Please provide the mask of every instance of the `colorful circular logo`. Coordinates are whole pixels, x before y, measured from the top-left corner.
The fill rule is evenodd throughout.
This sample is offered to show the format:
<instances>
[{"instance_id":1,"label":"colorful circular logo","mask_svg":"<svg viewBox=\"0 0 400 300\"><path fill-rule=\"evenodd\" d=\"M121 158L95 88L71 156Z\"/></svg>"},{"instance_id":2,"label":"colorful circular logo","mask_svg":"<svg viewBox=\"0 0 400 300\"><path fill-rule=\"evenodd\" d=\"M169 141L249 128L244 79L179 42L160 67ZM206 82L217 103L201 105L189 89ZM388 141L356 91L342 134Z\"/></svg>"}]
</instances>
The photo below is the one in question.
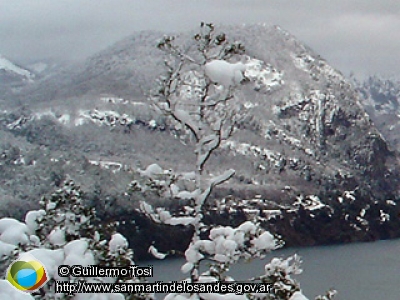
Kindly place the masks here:
<instances>
[{"instance_id":1,"label":"colorful circular logo","mask_svg":"<svg viewBox=\"0 0 400 300\"><path fill-rule=\"evenodd\" d=\"M10 282L12 286L19 290L30 293L35 291L42 287L48 280L48 276L45 268L42 263L30 255L26 255L21 257L10 265L7 271L7 277L6 279Z\"/></svg>"}]
</instances>

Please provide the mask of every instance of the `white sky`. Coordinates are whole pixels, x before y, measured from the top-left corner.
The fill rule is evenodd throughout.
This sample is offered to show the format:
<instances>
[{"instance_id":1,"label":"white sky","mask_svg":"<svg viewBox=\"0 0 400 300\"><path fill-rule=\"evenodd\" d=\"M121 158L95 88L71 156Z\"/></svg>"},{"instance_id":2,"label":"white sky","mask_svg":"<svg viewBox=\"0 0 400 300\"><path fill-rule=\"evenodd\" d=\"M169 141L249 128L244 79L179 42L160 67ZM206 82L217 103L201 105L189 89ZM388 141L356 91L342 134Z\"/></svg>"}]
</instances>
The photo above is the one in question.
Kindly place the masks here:
<instances>
[{"instance_id":1,"label":"white sky","mask_svg":"<svg viewBox=\"0 0 400 300\"><path fill-rule=\"evenodd\" d=\"M396 0L293 0L289 1L285 0L0 0L0 53L11 59L21 63L50 58L81 59L99 51L135 31L146 29L154 29L166 31L176 31L196 28L201 21L226 24L262 22L279 25L293 34L312 48L334 66L347 74L352 70L359 76L374 73L379 73L389 75L399 73L400 59L400 1Z\"/></svg>"}]
</instances>

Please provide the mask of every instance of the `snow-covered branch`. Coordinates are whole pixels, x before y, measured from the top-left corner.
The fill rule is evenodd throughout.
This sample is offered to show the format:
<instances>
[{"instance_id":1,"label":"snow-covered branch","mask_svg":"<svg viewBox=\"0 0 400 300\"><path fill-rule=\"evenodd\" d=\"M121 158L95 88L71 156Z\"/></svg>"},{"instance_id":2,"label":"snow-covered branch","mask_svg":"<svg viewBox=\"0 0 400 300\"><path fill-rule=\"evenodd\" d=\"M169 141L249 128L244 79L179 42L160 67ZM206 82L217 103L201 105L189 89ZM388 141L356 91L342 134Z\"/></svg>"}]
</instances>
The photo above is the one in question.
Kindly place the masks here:
<instances>
[{"instance_id":1,"label":"snow-covered branch","mask_svg":"<svg viewBox=\"0 0 400 300\"><path fill-rule=\"evenodd\" d=\"M211 228L203 223L203 217L211 194L214 188L226 182L234 176L236 170L230 169L217 176L210 176L205 168L212 154L221 146L221 142L226 140L233 134L237 113L234 103L237 96L236 90L243 83L251 79L241 56L244 52L244 46L237 42L231 43L223 33L216 33L214 25L202 23L199 33L194 36L196 53L190 56L177 45L172 37L166 37L158 47L166 52L173 63L167 65L167 75L160 81L161 85L151 99L160 111L169 116L176 130L180 130L194 137L196 159L193 163L194 168L191 179L194 184L190 189L181 189L179 182L181 176L175 175L176 181L152 179L160 188L170 191L169 195L173 199L187 200L186 205L172 212L162 207L155 208L145 203L141 203L141 211L155 222L173 226L178 225L192 226L194 232L191 243L185 252L186 263L180 269L185 273L190 273L189 282L232 281L225 273L231 265L242 259L261 258L266 253L280 247L283 243L279 241L269 232L261 228L260 224L247 221L236 227L218 226ZM273 285L273 290L267 293L237 295L233 294L169 294L165 299L171 300L196 299L238 299L242 300L251 299L306 300L298 284L290 275L300 273L300 260L296 256L285 259L273 259L265 268L265 273L250 279L250 281L267 283ZM154 256L161 259L165 257L165 253L159 253L155 246L151 246L149 250ZM210 264L208 270L201 274L200 267L205 260ZM194 47L185 47L192 50ZM159 173L165 172L158 169Z\"/></svg>"}]
</instances>

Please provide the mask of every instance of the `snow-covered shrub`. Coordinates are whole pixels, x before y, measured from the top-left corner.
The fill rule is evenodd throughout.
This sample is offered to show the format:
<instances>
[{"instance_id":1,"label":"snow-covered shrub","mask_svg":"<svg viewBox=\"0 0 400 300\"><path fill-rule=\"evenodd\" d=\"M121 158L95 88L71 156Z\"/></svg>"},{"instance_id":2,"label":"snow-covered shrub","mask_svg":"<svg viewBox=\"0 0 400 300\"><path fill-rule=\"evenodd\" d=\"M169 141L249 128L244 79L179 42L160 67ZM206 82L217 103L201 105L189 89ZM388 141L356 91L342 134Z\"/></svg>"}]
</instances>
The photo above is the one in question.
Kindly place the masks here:
<instances>
[{"instance_id":1,"label":"snow-covered shrub","mask_svg":"<svg viewBox=\"0 0 400 300\"><path fill-rule=\"evenodd\" d=\"M282 243L261 227L259 223L249 220L235 228L227 226L219 226L212 228L203 223L203 217L208 205L209 196L215 187L229 180L236 173L232 169L214 177L207 174L205 166L213 152L220 147L222 141L227 140L235 130L235 90L241 84L249 80L245 75L245 66L240 62L245 48L238 42L230 43L224 33L217 34L213 25L201 23L201 33L194 35L194 47L186 47L189 51L184 52L176 42L174 37L164 37L158 47L166 53L166 74L161 77L150 98L157 110L167 116L176 129L185 132L195 144L196 160L194 164L193 176L194 186L187 190L178 190L172 186L177 184L164 181L158 186L162 192L169 190L175 191L172 198L190 200L190 205L183 205L179 211L169 211L164 208L155 208L143 202L140 210L155 222L173 225L189 225L195 228L191 243L185 252L186 263L182 266L181 271L189 274L187 280L194 283L203 282L226 282L234 280L226 274L231 265L236 263L241 259L263 258L266 253L279 247ZM276 258L266 265L264 274L251 278L246 282L259 282L271 285L273 289L264 293L228 294L180 293L167 295L165 299L171 300L196 299L267 299L304 300L308 299L301 293L299 284L290 276L300 273L300 261L295 255L285 260ZM158 181L160 175L165 173L159 165L151 165L142 173ZM154 245L148 250L162 260L166 255L159 253ZM201 272L199 267L206 262L208 266L205 272Z\"/></svg>"},{"instance_id":2,"label":"snow-covered shrub","mask_svg":"<svg viewBox=\"0 0 400 300\"><path fill-rule=\"evenodd\" d=\"M133 254L125 237L115 231L115 224L104 225L97 220L95 210L85 204L82 190L71 180L67 180L60 189L53 193L50 198L43 198L40 202L40 209L35 211L29 211L26 215L24 223L11 218L0 219L0 257L6 266L22 254L30 254L44 264L50 279L44 287L32 295L26 294L16 291L5 281L0 281L0 286L7 286L6 291L0 290L1 299L38 299L111 300L136 299L153 299L152 295L142 294L125 295L121 294L55 294L55 281L63 281L76 282L83 279L92 282L105 282L109 283L126 282L140 282L140 278L100 278L60 277L58 273L58 267L62 265L98 265L108 267L126 267L134 264L132 259Z\"/></svg>"},{"instance_id":3,"label":"snow-covered shrub","mask_svg":"<svg viewBox=\"0 0 400 300\"><path fill-rule=\"evenodd\" d=\"M93 238L95 233L94 222L96 218L95 211L93 207L86 206L83 202L83 194L80 188L71 180L67 180L64 184L62 188L54 192L49 199L43 198L40 202L41 209L38 211L28 212L26 219L35 230L35 233L46 246L50 248L62 246L71 241L78 239L82 237L87 238Z\"/></svg>"}]
</instances>

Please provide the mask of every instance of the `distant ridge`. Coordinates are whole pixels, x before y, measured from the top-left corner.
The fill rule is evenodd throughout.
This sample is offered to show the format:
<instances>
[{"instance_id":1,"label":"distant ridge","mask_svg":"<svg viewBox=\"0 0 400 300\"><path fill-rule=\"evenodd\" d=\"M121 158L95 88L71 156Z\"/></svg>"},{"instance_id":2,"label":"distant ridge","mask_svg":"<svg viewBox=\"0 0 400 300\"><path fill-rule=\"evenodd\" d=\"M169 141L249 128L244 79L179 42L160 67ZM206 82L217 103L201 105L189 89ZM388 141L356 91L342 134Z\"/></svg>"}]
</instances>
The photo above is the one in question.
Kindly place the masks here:
<instances>
[{"instance_id":1,"label":"distant ridge","mask_svg":"<svg viewBox=\"0 0 400 300\"><path fill-rule=\"evenodd\" d=\"M23 79L32 80L35 76L34 74L27 70L15 64L0 54L0 72L2 72L8 74L9 76L13 76L17 77L18 76L22 78Z\"/></svg>"}]
</instances>

